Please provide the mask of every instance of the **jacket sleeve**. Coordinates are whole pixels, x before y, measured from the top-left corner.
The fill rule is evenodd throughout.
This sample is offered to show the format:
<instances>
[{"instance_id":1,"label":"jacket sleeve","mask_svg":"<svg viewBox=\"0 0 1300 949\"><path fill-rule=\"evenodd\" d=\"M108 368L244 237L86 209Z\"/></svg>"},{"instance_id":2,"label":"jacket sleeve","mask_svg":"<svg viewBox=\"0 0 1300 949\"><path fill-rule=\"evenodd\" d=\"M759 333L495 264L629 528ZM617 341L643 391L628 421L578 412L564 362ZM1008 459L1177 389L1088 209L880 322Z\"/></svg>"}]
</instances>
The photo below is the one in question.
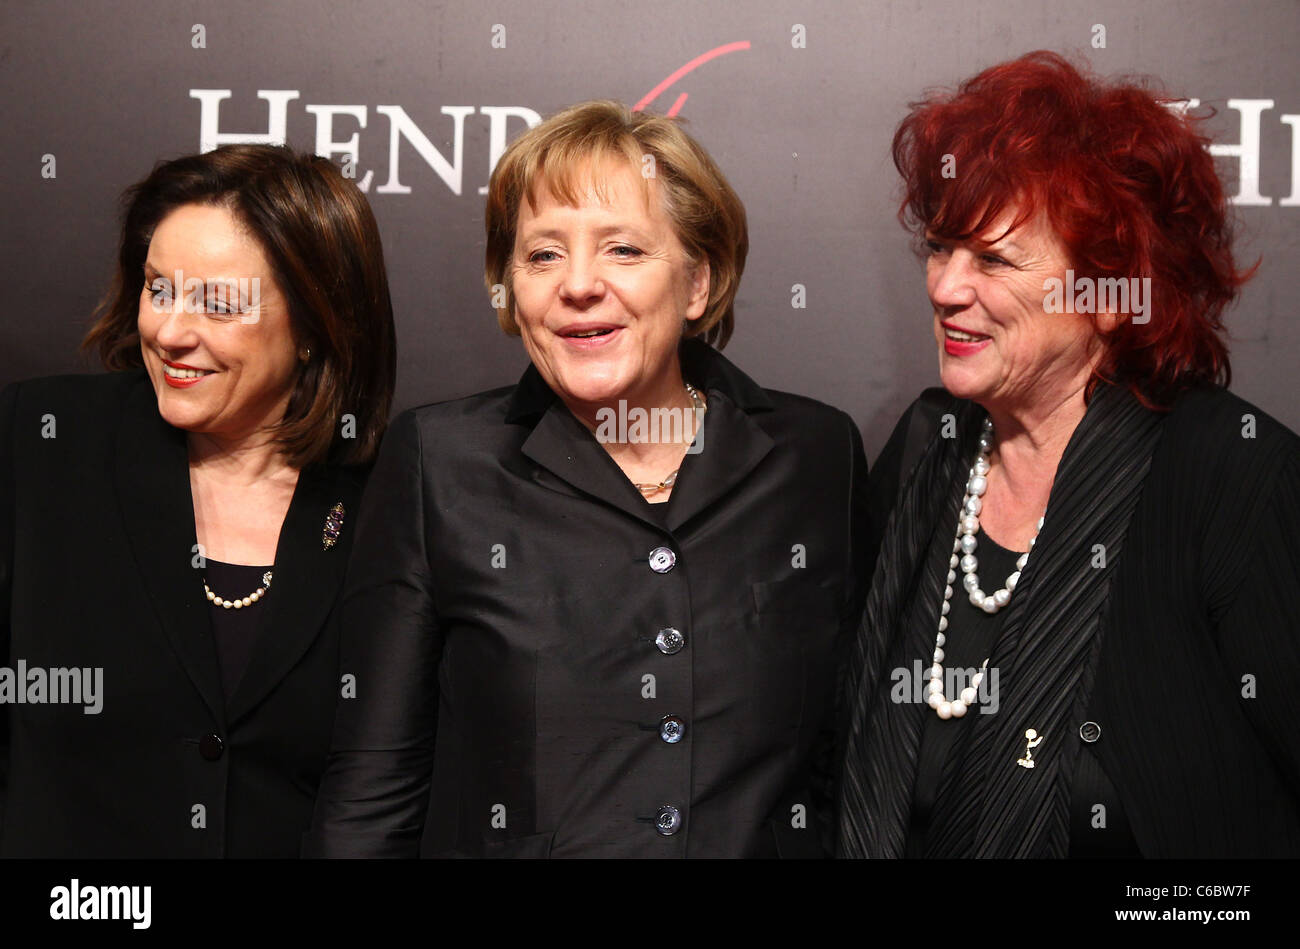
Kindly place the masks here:
<instances>
[{"instance_id":1,"label":"jacket sleeve","mask_svg":"<svg viewBox=\"0 0 1300 949\"><path fill-rule=\"evenodd\" d=\"M1271 485L1253 483L1246 472L1237 481L1243 491L1261 487L1256 502L1227 506L1211 518L1211 540L1203 551L1202 583L1207 592L1219 647L1227 673L1226 686L1234 690L1239 704L1292 795L1292 806L1300 810L1300 731L1295 726L1295 688L1300 679L1300 553L1300 440L1290 435L1280 458L1270 459ZM1240 577L1231 590L1222 589L1220 579L1229 575ZM1224 569L1224 560L1234 564L1235 570Z\"/></svg>"},{"instance_id":2,"label":"jacket sleeve","mask_svg":"<svg viewBox=\"0 0 1300 949\"><path fill-rule=\"evenodd\" d=\"M9 664L10 653L13 575L14 571L14 520L16 488L14 466L14 418L16 410L18 387L16 383L8 386L0 394L0 663ZM10 740L8 706L0 702L0 831L4 825L4 816L8 790Z\"/></svg>"},{"instance_id":3,"label":"jacket sleeve","mask_svg":"<svg viewBox=\"0 0 1300 949\"><path fill-rule=\"evenodd\" d=\"M870 564L874 554L870 546L870 529L868 507L868 467L860 432L852 419L844 416L848 431L846 460L849 471L849 489L845 513L849 556L846 564L845 593L834 650L835 696L839 693L838 683L850 641L858 626L870 577ZM828 715L823 725L814 751L811 788L818 822L817 831L822 852L829 855L834 852L835 806L838 795L841 710L833 697Z\"/></svg>"},{"instance_id":4,"label":"jacket sleeve","mask_svg":"<svg viewBox=\"0 0 1300 949\"><path fill-rule=\"evenodd\" d=\"M409 410L393 421L365 490L339 609L341 686L328 762L320 785L311 828L303 839L304 857L418 857L428 803L438 711L438 668L442 646L434 605L433 582L426 545L425 491L421 439L417 417Z\"/></svg>"}]
</instances>

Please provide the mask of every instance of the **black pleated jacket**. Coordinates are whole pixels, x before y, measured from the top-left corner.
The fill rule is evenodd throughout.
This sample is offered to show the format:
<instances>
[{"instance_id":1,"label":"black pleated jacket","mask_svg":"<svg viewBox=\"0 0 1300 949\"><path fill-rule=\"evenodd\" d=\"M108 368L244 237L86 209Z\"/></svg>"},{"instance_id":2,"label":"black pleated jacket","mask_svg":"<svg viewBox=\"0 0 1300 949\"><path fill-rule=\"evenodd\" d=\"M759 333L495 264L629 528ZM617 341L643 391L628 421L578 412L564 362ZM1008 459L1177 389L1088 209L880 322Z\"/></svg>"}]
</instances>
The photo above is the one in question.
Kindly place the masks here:
<instances>
[{"instance_id":1,"label":"black pleated jacket","mask_svg":"<svg viewBox=\"0 0 1300 949\"><path fill-rule=\"evenodd\" d=\"M0 704L0 855L33 857L297 857L326 755L339 682L337 629L330 621L348 552L364 476L354 469L320 467L303 469L279 538L272 591L255 608L270 611L243 676L228 703L224 696L201 570L194 567L196 539L184 433L161 420L152 386L144 372L39 379L10 386L0 395L0 652L7 668L102 668L102 711L93 715L72 704ZM345 505L344 528L334 548L322 548L325 515L336 501Z\"/></svg>"},{"instance_id":2,"label":"black pleated jacket","mask_svg":"<svg viewBox=\"0 0 1300 949\"><path fill-rule=\"evenodd\" d=\"M858 431L846 414L806 398L763 390L710 347L691 341L683 345L683 375L708 394L702 450L686 457L667 510L647 504L590 432L577 421L531 366L517 386L403 413L392 425L366 493L342 608L344 672L356 675L356 699L341 698L333 749L306 854L327 856L730 857L823 853L817 827L828 811L824 772L837 641L855 628L862 597L866 468ZM670 627L685 637L680 650L655 642ZM664 720L677 719L676 742L665 741Z\"/></svg>"},{"instance_id":3,"label":"black pleated jacket","mask_svg":"<svg viewBox=\"0 0 1300 949\"><path fill-rule=\"evenodd\" d=\"M1215 387L1186 392L1166 416L1146 411L1127 392L1103 385L1093 398L1059 465L1042 531L1008 609L1002 636L988 663L1002 669L998 713L976 718L965 764L949 771L933 816L941 856L1037 857L1066 856L1077 834L1103 831L1071 818L1076 776L1085 742L1113 786L1143 857L1300 857L1300 729L1295 728L1295 692L1300 670L1300 437L1242 399ZM930 655L965 477L984 412L975 404L947 397L947 407L920 411L930 394L904 416L873 470L872 510L885 528L848 686L847 757L840 801L840 853L849 856L890 857L903 852L921 720L932 712L890 702L891 670ZM914 466L903 462L908 435L919 422L926 448ZM1033 770L1018 766L1030 727L1040 734ZM955 422L957 438L942 437L942 414Z\"/></svg>"}]
</instances>

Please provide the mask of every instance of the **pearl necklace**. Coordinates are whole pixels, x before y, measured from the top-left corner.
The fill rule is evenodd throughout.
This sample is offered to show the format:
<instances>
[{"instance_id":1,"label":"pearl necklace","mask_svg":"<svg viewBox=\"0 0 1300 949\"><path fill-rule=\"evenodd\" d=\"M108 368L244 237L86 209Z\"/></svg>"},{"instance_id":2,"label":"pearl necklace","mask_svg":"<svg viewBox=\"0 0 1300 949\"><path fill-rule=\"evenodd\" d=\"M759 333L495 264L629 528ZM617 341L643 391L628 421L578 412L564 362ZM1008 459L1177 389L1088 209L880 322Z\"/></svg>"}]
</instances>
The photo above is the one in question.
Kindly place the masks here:
<instances>
[{"instance_id":1,"label":"pearl necklace","mask_svg":"<svg viewBox=\"0 0 1300 949\"><path fill-rule=\"evenodd\" d=\"M993 446L993 425L991 419L985 418L976 459L970 472L957 526L957 535L950 560L929 679L927 702L941 719L960 718L976 703L979 689L987 670L988 657L957 699L948 700L944 692L942 661L945 655L943 649L957 567L965 574L962 583L971 604L989 614L994 614L1009 603L1037 537L1043 526L1044 518L1039 518L1034 535L1029 542L1030 549L1016 560L1016 570L1007 577L1003 587L990 594L983 593L977 571L978 561L975 555L982 499L987 489L987 475L990 469L988 454Z\"/></svg>"},{"instance_id":2,"label":"pearl necklace","mask_svg":"<svg viewBox=\"0 0 1300 949\"><path fill-rule=\"evenodd\" d=\"M211 591L206 582L206 577L203 581L206 597L215 606L227 609L240 609L247 607L260 600L271 586L273 571L265 571L262 577L262 585L255 591L247 596L232 600L224 599Z\"/></svg>"}]
</instances>

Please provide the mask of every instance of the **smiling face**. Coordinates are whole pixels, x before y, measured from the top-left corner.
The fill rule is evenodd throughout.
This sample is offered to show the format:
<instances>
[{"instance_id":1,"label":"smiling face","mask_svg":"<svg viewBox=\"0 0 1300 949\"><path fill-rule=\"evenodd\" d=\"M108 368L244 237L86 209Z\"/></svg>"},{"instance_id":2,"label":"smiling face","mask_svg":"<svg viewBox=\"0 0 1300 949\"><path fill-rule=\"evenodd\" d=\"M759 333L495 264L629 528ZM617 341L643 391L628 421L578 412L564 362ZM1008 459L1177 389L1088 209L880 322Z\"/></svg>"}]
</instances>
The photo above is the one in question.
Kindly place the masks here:
<instances>
[{"instance_id":1,"label":"smiling face","mask_svg":"<svg viewBox=\"0 0 1300 949\"><path fill-rule=\"evenodd\" d=\"M145 367L155 388L160 414L169 424L185 430L233 441L250 437L280 421L288 403L300 364L286 305L272 276L272 270L257 242L225 207L187 204L169 213L154 229L143 272L137 324Z\"/></svg>"},{"instance_id":2,"label":"smiling face","mask_svg":"<svg viewBox=\"0 0 1300 949\"><path fill-rule=\"evenodd\" d=\"M579 177L579 205L565 204L540 183L534 206L521 202L511 268L515 313L527 353L547 383L577 415L590 417L593 409L625 399L632 405L670 405L683 399L678 350L685 323L704 314L708 293L708 264L692 265L674 231L655 180L646 181L628 165L606 163Z\"/></svg>"},{"instance_id":3,"label":"smiling face","mask_svg":"<svg viewBox=\"0 0 1300 949\"><path fill-rule=\"evenodd\" d=\"M1048 293L1043 284L1050 278L1064 279L1069 264L1067 254L1042 216L1031 218L1010 234L1003 233L1017 210L1011 207L978 239L951 241L926 231L929 253L926 269L927 293L932 304L942 383L953 395L976 401L987 408L1014 409L1046 401L1085 384L1100 352L1097 334L1089 315L1047 312L1044 305Z\"/></svg>"}]
</instances>

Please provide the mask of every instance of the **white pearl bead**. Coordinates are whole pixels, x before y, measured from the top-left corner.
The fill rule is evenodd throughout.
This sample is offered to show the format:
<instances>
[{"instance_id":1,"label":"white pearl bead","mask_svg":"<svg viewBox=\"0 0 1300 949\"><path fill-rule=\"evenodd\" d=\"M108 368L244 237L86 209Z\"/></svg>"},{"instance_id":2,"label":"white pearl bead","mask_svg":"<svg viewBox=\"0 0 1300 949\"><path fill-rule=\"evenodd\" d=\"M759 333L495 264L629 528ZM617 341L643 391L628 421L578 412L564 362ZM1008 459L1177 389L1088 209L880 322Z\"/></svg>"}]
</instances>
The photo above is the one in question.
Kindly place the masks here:
<instances>
[{"instance_id":1,"label":"white pearl bead","mask_svg":"<svg viewBox=\"0 0 1300 949\"><path fill-rule=\"evenodd\" d=\"M1045 522L1045 517L1040 517L1037 522L1037 527L1040 532L1043 527Z\"/></svg>"},{"instance_id":2,"label":"white pearl bead","mask_svg":"<svg viewBox=\"0 0 1300 949\"><path fill-rule=\"evenodd\" d=\"M963 717L967 709L967 704L960 700L955 700L950 703L950 710L952 717L957 718Z\"/></svg>"},{"instance_id":3,"label":"white pearl bead","mask_svg":"<svg viewBox=\"0 0 1300 949\"><path fill-rule=\"evenodd\" d=\"M941 631L936 637L936 644L941 647L945 645L946 641L946 637ZM942 623L943 618L941 618Z\"/></svg>"},{"instance_id":4,"label":"white pearl bead","mask_svg":"<svg viewBox=\"0 0 1300 949\"><path fill-rule=\"evenodd\" d=\"M1016 563L1017 569L1022 571L1024 568L1028 558L1028 553L1026 552L1017 559Z\"/></svg>"},{"instance_id":5,"label":"white pearl bead","mask_svg":"<svg viewBox=\"0 0 1300 949\"><path fill-rule=\"evenodd\" d=\"M945 616L950 612L951 606L949 600L946 598L942 605L941 610L943 615Z\"/></svg>"},{"instance_id":6,"label":"white pearl bead","mask_svg":"<svg viewBox=\"0 0 1300 949\"><path fill-rule=\"evenodd\" d=\"M941 616L939 620L938 627L940 634L939 638L943 639L942 633L947 630L948 621L946 616ZM941 641L938 645L942 645Z\"/></svg>"},{"instance_id":7,"label":"white pearl bead","mask_svg":"<svg viewBox=\"0 0 1300 949\"><path fill-rule=\"evenodd\" d=\"M949 564L949 568L954 569L958 566L959 562L959 558L955 553L950 557Z\"/></svg>"},{"instance_id":8,"label":"white pearl bead","mask_svg":"<svg viewBox=\"0 0 1300 949\"><path fill-rule=\"evenodd\" d=\"M972 553L968 553L960 560L960 565L961 569L964 573L969 574L977 570L978 566L978 560Z\"/></svg>"},{"instance_id":9,"label":"white pearl bead","mask_svg":"<svg viewBox=\"0 0 1300 949\"><path fill-rule=\"evenodd\" d=\"M1010 591L1005 588L995 591L993 597L998 607L1003 607L1007 605L1012 597Z\"/></svg>"},{"instance_id":10,"label":"white pearl bead","mask_svg":"<svg viewBox=\"0 0 1300 949\"><path fill-rule=\"evenodd\" d=\"M973 592L978 589L979 580L977 575L973 573L967 573L963 580L963 587L968 594Z\"/></svg>"},{"instance_id":11,"label":"white pearl bead","mask_svg":"<svg viewBox=\"0 0 1300 949\"><path fill-rule=\"evenodd\" d=\"M973 514L967 514L961 518L961 522L960 529L962 533L974 535L979 532L980 524L977 516Z\"/></svg>"},{"instance_id":12,"label":"white pearl bead","mask_svg":"<svg viewBox=\"0 0 1300 949\"><path fill-rule=\"evenodd\" d=\"M995 596L986 596L979 605L988 614L992 614L998 612L999 606Z\"/></svg>"},{"instance_id":13,"label":"white pearl bead","mask_svg":"<svg viewBox=\"0 0 1300 949\"><path fill-rule=\"evenodd\" d=\"M956 578L956 572L951 569L947 573L946 579L946 583L950 585L955 582Z\"/></svg>"},{"instance_id":14,"label":"white pearl bead","mask_svg":"<svg viewBox=\"0 0 1300 949\"><path fill-rule=\"evenodd\" d=\"M953 549L954 554L961 549L961 544L960 539L955 539Z\"/></svg>"},{"instance_id":15,"label":"white pearl bead","mask_svg":"<svg viewBox=\"0 0 1300 949\"><path fill-rule=\"evenodd\" d=\"M977 475L968 482L967 490L974 496L981 496L987 491L987 479L982 475Z\"/></svg>"},{"instance_id":16,"label":"white pearl bead","mask_svg":"<svg viewBox=\"0 0 1300 949\"><path fill-rule=\"evenodd\" d=\"M236 610L241 609L245 605L242 600L235 600L232 605Z\"/></svg>"},{"instance_id":17,"label":"white pearl bead","mask_svg":"<svg viewBox=\"0 0 1300 949\"><path fill-rule=\"evenodd\" d=\"M945 602L952 597L953 589L950 585L945 588Z\"/></svg>"},{"instance_id":18,"label":"white pearl bead","mask_svg":"<svg viewBox=\"0 0 1300 949\"><path fill-rule=\"evenodd\" d=\"M927 704L933 709L937 709L944 700L941 693L931 692L927 699Z\"/></svg>"},{"instance_id":19,"label":"white pearl bead","mask_svg":"<svg viewBox=\"0 0 1300 949\"><path fill-rule=\"evenodd\" d=\"M982 591L977 589L969 594L969 600L971 604L982 609L985 598L985 596Z\"/></svg>"},{"instance_id":20,"label":"white pearl bead","mask_svg":"<svg viewBox=\"0 0 1300 949\"><path fill-rule=\"evenodd\" d=\"M938 705L936 710L940 718L946 720L952 716L952 703L945 701Z\"/></svg>"},{"instance_id":21,"label":"white pearl bead","mask_svg":"<svg viewBox=\"0 0 1300 949\"><path fill-rule=\"evenodd\" d=\"M971 680L971 688L978 689L983 680L984 674L982 670L974 675Z\"/></svg>"},{"instance_id":22,"label":"white pearl bead","mask_svg":"<svg viewBox=\"0 0 1300 949\"><path fill-rule=\"evenodd\" d=\"M233 605L229 600L223 600L221 604L225 609L230 609Z\"/></svg>"},{"instance_id":23,"label":"white pearl bead","mask_svg":"<svg viewBox=\"0 0 1300 949\"><path fill-rule=\"evenodd\" d=\"M977 696L977 688L967 686L961 693L961 701L969 706L975 704Z\"/></svg>"},{"instance_id":24,"label":"white pearl bead","mask_svg":"<svg viewBox=\"0 0 1300 949\"><path fill-rule=\"evenodd\" d=\"M976 460L973 470L976 475L983 476L987 475L990 469L990 464L986 458L981 457Z\"/></svg>"},{"instance_id":25,"label":"white pearl bead","mask_svg":"<svg viewBox=\"0 0 1300 949\"><path fill-rule=\"evenodd\" d=\"M944 651L940 648L935 648L932 659L936 663L941 663L945 657Z\"/></svg>"},{"instance_id":26,"label":"white pearl bead","mask_svg":"<svg viewBox=\"0 0 1300 949\"><path fill-rule=\"evenodd\" d=\"M937 679L932 679L928 684L928 692L932 694L941 694L943 690L942 682Z\"/></svg>"},{"instance_id":27,"label":"white pearl bead","mask_svg":"<svg viewBox=\"0 0 1300 949\"><path fill-rule=\"evenodd\" d=\"M973 535L965 534L958 541L959 549L966 555L972 554L977 547L977 543Z\"/></svg>"},{"instance_id":28,"label":"white pearl bead","mask_svg":"<svg viewBox=\"0 0 1300 949\"><path fill-rule=\"evenodd\" d=\"M943 674L943 670L941 666L937 664L933 664L929 671L930 679L941 680Z\"/></svg>"},{"instance_id":29,"label":"white pearl bead","mask_svg":"<svg viewBox=\"0 0 1300 949\"><path fill-rule=\"evenodd\" d=\"M967 499L965 503L965 509L968 514L975 515L979 514L982 508L982 502L979 496L972 496Z\"/></svg>"},{"instance_id":30,"label":"white pearl bead","mask_svg":"<svg viewBox=\"0 0 1300 949\"><path fill-rule=\"evenodd\" d=\"M1020 577L1020 572L1016 571L1007 577L1006 582L1006 589L1010 592L1014 592L1015 589Z\"/></svg>"},{"instance_id":31,"label":"white pearl bead","mask_svg":"<svg viewBox=\"0 0 1300 949\"><path fill-rule=\"evenodd\" d=\"M215 600L215 595L212 591L208 590L206 592L206 596L209 601Z\"/></svg>"}]
</instances>

